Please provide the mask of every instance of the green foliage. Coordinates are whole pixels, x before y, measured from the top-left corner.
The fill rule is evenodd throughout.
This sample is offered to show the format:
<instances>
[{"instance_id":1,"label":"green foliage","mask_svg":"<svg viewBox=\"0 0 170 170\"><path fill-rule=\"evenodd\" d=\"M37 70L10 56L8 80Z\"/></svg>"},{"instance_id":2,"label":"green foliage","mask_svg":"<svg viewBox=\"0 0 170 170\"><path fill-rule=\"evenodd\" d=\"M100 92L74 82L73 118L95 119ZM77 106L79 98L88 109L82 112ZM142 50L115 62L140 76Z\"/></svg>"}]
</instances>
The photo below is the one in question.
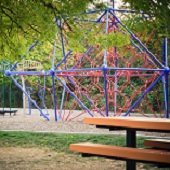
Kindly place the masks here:
<instances>
[{"instance_id":1,"label":"green foliage","mask_svg":"<svg viewBox=\"0 0 170 170\"><path fill-rule=\"evenodd\" d=\"M67 36L69 43L69 48L72 49L73 49L73 51L81 53L85 51L85 49L83 43L87 41L88 45L93 46L97 45L100 49L102 51L103 51L114 46L119 47L121 47L125 45L130 43L129 38L130 37L128 33L124 34L120 32L111 32L107 34L105 34L103 33L103 29L99 28L98 25L90 24L91 28L87 30L83 27L76 27L76 31L72 32L69 32ZM75 27L72 28L75 29Z\"/></svg>"},{"instance_id":2,"label":"green foliage","mask_svg":"<svg viewBox=\"0 0 170 170\"><path fill-rule=\"evenodd\" d=\"M94 36L94 32L91 32L88 38L88 41L90 45L97 44L99 45L100 49L100 50L104 51L104 49L107 49L114 46L118 47L122 47L123 45L128 44L130 43L128 34L123 34L120 32L115 32L117 33L112 32L108 34L105 34L101 33L96 36Z\"/></svg>"},{"instance_id":3,"label":"green foliage","mask_svg":"<svg viewBox=\"0 0 170 170\"><path fill-rule=\"evenodd\" d=\"M1 0L0 5L0 21L1 25L0 30L0 59L9 59L13 61L20 59L21 55L25 54L28 48L35 40L48 41L53 44L54 39L56 30L55 29L55 22L56 17L61 19L63 21L69 26L70 23L67 23L66 16L71 16L75 14L82 13L90 6L93 4L95 7L98 3L94 0L80 0L82 1L76 0L54 0L56 1L50 0L32 0L28 1L22 0L18 1L14 0Z\"/></svg>"},{"instance_id":4,"label":"green foliage","mask_svg":"<svg viewBox=\"0 0 170 170\"><path fill-rule=\"evenodd\" d=\"M11 60L15 60L20 58L20 56L24 54L27 50L27 49L36 39L43 38L43 36L39 33L46 32L46 38L51 37L49 34L55 34L47 30L51 29L49 30L54 30L49 23L52 22L53 18L54 18L49 10L47 12L44 8L44 4L43 6L42 3L38 3L37 1L26 1L22 0L20 1L1 1L1 6L0 4L1 12L1 20L2 26L0 30L1 32L1 37L0 35L1 40L0 42L1 52L0 56L3 58L10 58Z\"/></svg>"},{"instance_id":5,"label":"green foliage","mask_svg":"<svg viewBox=\"0 0 170 170\"><path fill-rule=\"evenodd\" d=\"M168 0L161 0L155 1L141 0L137 1L133 0L126 0L123 2L128 2L130 6L130 8L139 11L144 11L144 13L148 16L150 16L147 19L147 22L143 22L148 24L146 25L145 24L142 26L146 26L145 28L148 26L152 27L161 37L166 36L169 38L170 38L170 26L169 28L170 22L170 1ZM141 25L139 26L142 28ZM142 31L142 29L140 30Z\"/></svg>"}]
</instances>

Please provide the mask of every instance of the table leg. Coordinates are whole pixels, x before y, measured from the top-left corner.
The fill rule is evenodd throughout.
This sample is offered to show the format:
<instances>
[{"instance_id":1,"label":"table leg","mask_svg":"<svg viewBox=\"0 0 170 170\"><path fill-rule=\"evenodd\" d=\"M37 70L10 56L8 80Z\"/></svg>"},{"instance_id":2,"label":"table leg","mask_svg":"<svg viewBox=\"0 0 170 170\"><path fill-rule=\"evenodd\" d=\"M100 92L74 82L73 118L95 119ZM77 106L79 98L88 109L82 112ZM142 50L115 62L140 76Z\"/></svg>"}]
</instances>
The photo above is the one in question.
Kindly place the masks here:
<instances>
[{"instance_id":1,"label":"table leg","mask_svg":"<svg viewBox=\"0 0 170 170\"><path fill-rule=\"evenodd\" d=\"M131 129L127 129L126 136L126 146L129 147L135 148L136 146L136 131ZM127 160L129 161L126 161L126 170L136 170L136 161L131 160Z\"/></svg>"}]
</instances>

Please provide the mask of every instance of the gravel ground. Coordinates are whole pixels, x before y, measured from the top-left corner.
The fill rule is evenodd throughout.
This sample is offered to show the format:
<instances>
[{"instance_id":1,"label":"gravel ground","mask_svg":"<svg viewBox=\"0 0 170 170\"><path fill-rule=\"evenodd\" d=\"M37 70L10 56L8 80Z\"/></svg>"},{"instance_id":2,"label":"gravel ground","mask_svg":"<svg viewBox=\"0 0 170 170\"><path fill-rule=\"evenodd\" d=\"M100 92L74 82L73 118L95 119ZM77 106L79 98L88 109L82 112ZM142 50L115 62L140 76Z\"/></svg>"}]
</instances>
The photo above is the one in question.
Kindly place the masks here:
<instances>
[{"instance_id":1,"label":"gravel ground","mask_svg":"<svg viewBox=\"0 0 170 170\"><path fill-rule=\"evenodd\" d=\"M23 114L23 110L22 109L18 109L18 112L14 116L13 113L10 117L10 115L6 113L5 116L0 115L0 130L6 130L23 131L27 131L46 132L67 133L98 133L102 131L94 126L85 125L82 121L75 122L62 122L60 119L57 123L55 120L54 115L52 110L49 110L49 115L50 121L47 120L43 117L39 115L41 114L37 111L39 110L33 110L31 114L32 115L29 115ZM104 134L105 133L109 133L109 131L107 130L102 130Z\"/></svg>"},{"instance_id":2,"label":"gravel ground","mask_svg":"<svg viewBox=\"0 0 170 170\"><path fill-rule=\"evenodd\" d=\"M125 131L119 131L113 132L115 131L110 132L109 130L96 128L95 126L90 125L86 125L81 121L79 120L83 120L83 116L80 117L81 119L71 122L64 122L60 120L61 121L56 122L54 118L53 110L49 110L49 115L50 121L47 121L44 117L40 116L39 110L33 109L31 115L28 115L24 114L22 109L17 109L18 111L15 116L12 113L11 117L7 112L4 116L0 115L0 130L13 131L25 131L44 132L64 133L79 133L104 134L108 134L125 135ZM170 137L170 135L169 134L161 133L160 133L138 132L137 135L142 136L147 136L166 137ZM76 114L79 114L79 112L75 112L75 113L71 115L76 116ZM84 115L87 116L87 115L88 114Z\"/></svg>"}]
</instances>

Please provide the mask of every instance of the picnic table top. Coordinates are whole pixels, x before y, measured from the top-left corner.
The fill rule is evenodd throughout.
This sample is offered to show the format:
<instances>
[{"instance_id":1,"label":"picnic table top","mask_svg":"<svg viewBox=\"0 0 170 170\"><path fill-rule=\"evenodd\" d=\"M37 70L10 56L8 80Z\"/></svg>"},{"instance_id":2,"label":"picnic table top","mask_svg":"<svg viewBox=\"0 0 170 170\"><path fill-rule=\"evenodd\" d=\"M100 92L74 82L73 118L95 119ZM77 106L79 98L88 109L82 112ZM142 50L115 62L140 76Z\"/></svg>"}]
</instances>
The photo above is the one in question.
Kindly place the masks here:
<instances>
[{"instance_id":1,"label":"picnic table top","mask_svg":"<svg viewBox=\"0 0 170 170\"><path fill-rule=\"evenodd\" d=\"M157 131L163 131L170 132L170 119L166 118L160 118L136 117L88 117L84 119L84 124L88 124L100 126L102 127L103 126L107 128L108 127L115 127L118 129L135 129L140 130Z\"/></svg>"}]
</instances>

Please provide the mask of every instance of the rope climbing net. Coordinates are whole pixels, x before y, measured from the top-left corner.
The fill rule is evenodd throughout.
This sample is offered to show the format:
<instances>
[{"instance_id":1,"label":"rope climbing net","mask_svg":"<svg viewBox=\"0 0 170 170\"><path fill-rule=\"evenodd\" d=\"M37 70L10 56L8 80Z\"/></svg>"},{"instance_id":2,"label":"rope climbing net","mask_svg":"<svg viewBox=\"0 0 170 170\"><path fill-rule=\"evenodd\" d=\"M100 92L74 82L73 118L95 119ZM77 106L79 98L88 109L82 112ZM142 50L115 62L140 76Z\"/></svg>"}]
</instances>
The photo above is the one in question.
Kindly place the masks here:
<instances>
[{"instance_id":1,"label":"rope climbing net","mask_svg":"<svg viewBox=\"0 0 170 170\"><path fill-rule=\"evenodd\" d=\"M139 40L140 35L137 36L130 31L119 19L126 20L124 13L133 11L115 10L111 9L104 14L106 15L101 14L98 21L98 26L100 29L92 36L97 36L101 34L109 34L113 32L118 35L118 33L125 34L129 34L130 44L125 44L121 46L113 46L104 51L102 51L97 43L90 46L88 39L84 38L82 45L86 47L86 52L82 54L75 53L66 57L63 63L59 66L61 70L68 68L60 74L58 78L64 78L63 82L59 79L60 83L63 83L64 89L63 91L62 100L60 108L58 112L61 116L63 120L69 121L76 120L83 120L83 118L88 116L86 106L90 111L90 116L111 116L132 115L135 113L145 116L153 117L165 117L169 106L167 100L168 92L164 86L168 87L168 83L162 73L165 67L158 51L155 51L155 54L152 53L145 47L150 45L149 42L155 32L151 32L144 44ZM81 112L80 108L79 100L85 105ZM166 58L165 54L166 48L166 42L164 45L164 57ZM86 24L82 26L85 27L89 30L88 24ZM115 15L116 12L121 12L118 14L119 18ZM75 110L79 110L79 112L75 113ZM74 95L78 97L77 100Z\"/></svg>"},{"instance_id":2,"label":"rope climbing net","mask_svg":"<svg viewBox=\"0 0 170 170\"><path fill-rule=\"evenodd\" d=\"M154 32L150 33L144 43L141 42L140 35L135 34L126 27L129 16L137 15L133 11L127 10L120 10L109 8L97 11L94 10L86 12L86 16L94 14L97 14L97 19L89 20L80 20L76 18L77 22L80 22L80 26L87 30L85 35L91 34L95 38L91 39L87 36L84 36L79 42L79 46L83 46L84 52L76 52L67 48L67 37L61 32L57 37L57 42L61 41L63 59L55 65L49 70L45 71L14 71L13 68L18 64L14 64L12 69L6 71L6 75L11 77L16 85L21 89L45 118L49 120L49 117L43 113L43 112L36 102L30 98L22 87L17 82L13 75L20 75L43 76L51 77L52 85L52 97L54 108L54 112L55 120L71 121L75 120L80 122L84 117L91 116L127 116L137 113L144 116L159 117L169 117L169 102L168 98L169 94L169 86L168 82L170 70L168 66L167 45L167 38L164 39L163 56L161 60L160 51L151 52L146 46L151 46L150 41ZM57 91L56 80L62 88L62 94ZM54 45L53 62L55 62L56 48L56 41ZM57 27L61 29L62 22L57 19L56 21ZM103 41L104 50L99 42ZM112 47L107 46L111 40ZM142 11L139 15L144 15Z\"/></svg>"}]
</instances>

